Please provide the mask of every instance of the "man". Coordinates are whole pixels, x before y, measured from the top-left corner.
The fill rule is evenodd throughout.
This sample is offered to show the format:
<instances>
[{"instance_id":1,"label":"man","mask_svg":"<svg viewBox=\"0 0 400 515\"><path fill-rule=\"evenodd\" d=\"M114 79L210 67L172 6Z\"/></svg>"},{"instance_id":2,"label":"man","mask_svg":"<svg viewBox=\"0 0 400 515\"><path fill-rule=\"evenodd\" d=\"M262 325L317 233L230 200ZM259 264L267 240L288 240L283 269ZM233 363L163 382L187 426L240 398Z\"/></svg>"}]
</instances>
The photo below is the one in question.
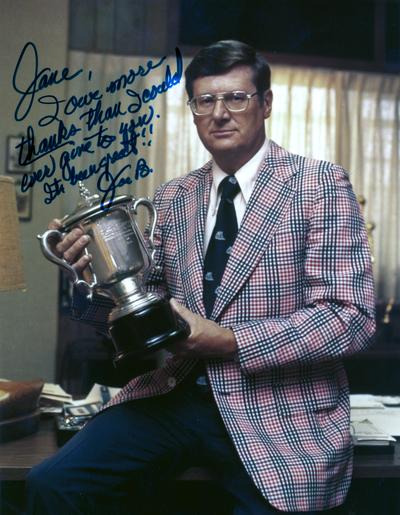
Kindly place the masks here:
<instances>
[{"instance_id":1,"label":"man","mask_svg":"<svg viewBox=\"0 0 400 515\"><path fill-rule=\"evenodd\" d=\"M31 512L56 513L108 513L105 507L120 501L130 488L176 472L201 458L216 469L222 485L234 496L234 514L311 513L330 509L343 503L350 483L352 467L348 389L341 358L365 347L374 331L374 298L370 257L363 222L345 170L335 165L293 155L266 138L264 122L271 114L272 100L269 65L250 47L237 41L222 41L201 50L186 69L186 87L199 137L214 159L202 168L160 187L154 199L159 216L156 236L158 268L149 276L148 289L172 295L172 307L190 324L190 336L170 349L173 355L162 368L132 380L101 414L94 418L57 456L34 470L30 477ZM59 253L81 270L87 265L87 257L79 257L87 241L79 230L73 231L58 246Z\"/></svg>"}]
</instances>

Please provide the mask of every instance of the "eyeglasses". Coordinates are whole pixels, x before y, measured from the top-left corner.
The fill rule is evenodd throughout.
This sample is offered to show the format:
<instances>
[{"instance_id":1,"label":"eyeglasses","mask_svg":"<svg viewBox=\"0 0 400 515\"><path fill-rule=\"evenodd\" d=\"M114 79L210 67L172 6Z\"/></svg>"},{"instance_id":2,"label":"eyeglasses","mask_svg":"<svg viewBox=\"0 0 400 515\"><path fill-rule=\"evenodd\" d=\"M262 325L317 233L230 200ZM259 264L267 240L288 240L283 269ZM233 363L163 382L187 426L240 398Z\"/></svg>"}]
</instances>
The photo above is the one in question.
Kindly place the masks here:
<instances>
[{"instance_id":1,"label":"eyeglasses","mask_svg":"<svg viewBox=\"0 0 400 515\"><path fill-rule=\"evenodd\" d=\"M207 115L212 113L218 100L222 101L226 109L231 112L238 112L246 110L252 97L258 94L257 91L251 94L247 93L244 91L234 91L230 92L225 92L218 94L204 94L193 98L187 101L187 106L188 104L194 114L200 116Z\"/></svg>"}]
</instances>

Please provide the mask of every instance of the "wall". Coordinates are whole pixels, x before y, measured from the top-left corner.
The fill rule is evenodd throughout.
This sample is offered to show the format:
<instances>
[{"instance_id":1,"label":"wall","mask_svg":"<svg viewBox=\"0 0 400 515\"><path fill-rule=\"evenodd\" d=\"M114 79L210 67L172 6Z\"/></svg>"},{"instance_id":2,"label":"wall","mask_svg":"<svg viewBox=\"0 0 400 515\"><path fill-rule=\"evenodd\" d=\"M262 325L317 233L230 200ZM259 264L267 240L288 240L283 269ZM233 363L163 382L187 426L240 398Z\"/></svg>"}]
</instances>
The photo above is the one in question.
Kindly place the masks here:
<instances>
[{"instance_id":1,"label":"wall","mask_svg":"<svg viewBox=\"0 0 400 515\"><path fill-rule=\"evenodd\" d=\"M49 221L60 214L61 203L47 205L43 204L43 192L38 188L33 188L33 208L31 221L21 223L21 232L27 292L0 293L0 377L19 380L41 377L47 381L54 381L55 357L57 334L57 316L58 276L56 267L44 259L40 250L36 235L44 231ZM38 50L40 67L48 66L52 69L63 69L67 61L68 13L68 0L2 0L0 22L0 89L1 93L0 112L0 152L1 174L5 174L6 148L6 140L8 135L17 135L26 130L27 125L38 119L39 112L36 104L24 121L17 123L14 118L14 111L19 97L12 87L12 76L21 50L28 41L34 42ZM26 65L20 75L21 83L29 84L32 79L32 68ZM64 84L60 84L52 92L57 91L57 95L63 95Z\"/></svg>"}]
</instances>

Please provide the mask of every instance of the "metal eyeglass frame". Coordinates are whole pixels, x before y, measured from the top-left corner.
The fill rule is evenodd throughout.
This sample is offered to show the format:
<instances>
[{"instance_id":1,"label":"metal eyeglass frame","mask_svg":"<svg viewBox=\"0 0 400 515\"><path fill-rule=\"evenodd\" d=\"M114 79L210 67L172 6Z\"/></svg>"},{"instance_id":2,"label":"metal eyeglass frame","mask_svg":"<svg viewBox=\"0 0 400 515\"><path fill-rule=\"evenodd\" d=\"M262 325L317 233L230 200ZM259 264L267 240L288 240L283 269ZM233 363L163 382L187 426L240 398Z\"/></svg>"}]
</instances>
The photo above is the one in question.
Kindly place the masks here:
<instances>
[{"instance_id":1,"label":"metal eyeglass frame","mask_svg":"<svg viewBox=\"0 0 400 515\"><path fill-rule=\"evenodd\" d=\"M234 90L234 91L218 93L219 94L210 94L208 93L194 97L187 102L193 114L197 116L205 116L210 114L214 111L217 101L221 100L226 109L230 112L243 112L248 108L250 100L252 97L258 94L258 90L250 94L242 90ZM247 100L247 104L243 108L237 109L230 109L225 102L225 96L234 94L236 93L244 93ZM212 108L209 112L205 113L200 113L196 112L194 106L197 99L202 97L211 97L214 101Z\"/></svg>"}]
</instances>

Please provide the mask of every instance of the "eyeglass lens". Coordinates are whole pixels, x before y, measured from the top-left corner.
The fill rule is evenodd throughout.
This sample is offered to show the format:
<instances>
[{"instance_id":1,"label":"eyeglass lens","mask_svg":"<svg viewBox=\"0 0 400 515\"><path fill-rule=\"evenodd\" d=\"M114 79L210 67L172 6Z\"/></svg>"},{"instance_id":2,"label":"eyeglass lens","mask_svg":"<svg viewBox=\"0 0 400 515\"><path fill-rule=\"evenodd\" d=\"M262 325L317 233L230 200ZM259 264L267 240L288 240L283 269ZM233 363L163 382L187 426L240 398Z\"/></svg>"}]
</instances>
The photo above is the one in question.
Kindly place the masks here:
<instances>
[{"instance_id":1,"label":"eyeglass lens","mask_svg":"<svg viewBox=\"0 0 400 515\"><path fill-rule=\"evenodd\" d=\"M231 111L239 111L243 110L247 107L249 99L246 92L237 91L235 92L230 92L219 95L214 95L208 94L197 97L194 100L193 106L196 112L202 114L206 114L212 112L217 101L217 99L221 98L226 108Z\"/></svg>"}]
</instances>

